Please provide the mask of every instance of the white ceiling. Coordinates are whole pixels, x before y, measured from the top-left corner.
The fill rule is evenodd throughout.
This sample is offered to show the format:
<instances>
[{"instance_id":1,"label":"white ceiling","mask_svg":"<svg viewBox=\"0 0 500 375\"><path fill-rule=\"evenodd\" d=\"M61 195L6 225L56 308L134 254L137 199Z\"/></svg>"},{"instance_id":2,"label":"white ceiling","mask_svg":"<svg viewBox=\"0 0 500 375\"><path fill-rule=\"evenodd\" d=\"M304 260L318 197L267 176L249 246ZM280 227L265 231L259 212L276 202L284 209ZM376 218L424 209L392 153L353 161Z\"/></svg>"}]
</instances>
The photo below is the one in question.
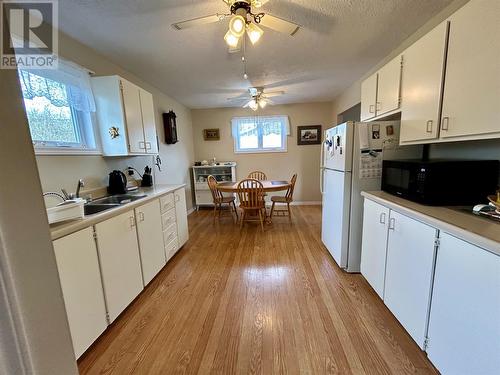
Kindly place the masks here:
<instances>
[{"instance_id":1,"label":"white ceiling","mask_svg":"<svg viewBox=\"0 0 500 375\"><path fill-rule=\"evenodd\" d=\"M280 104L331 100L368 71L435 14L452 1L449 0L270 0L263 10L305 26L293 37L267 29L259 44L247 48L249 82L244 80L240 54L230 55L223 39L228 21L181 31L174 30L170 24L183 20L228 11L222 0L65 0L59 2L60 26L65 33L98 51L103 55L152 84L190 108L226 107L230 105L227 98L238 96L250 86L265 86L267 91L283 90L287 93L274 101Z\"/></svg>"}]
</instances>

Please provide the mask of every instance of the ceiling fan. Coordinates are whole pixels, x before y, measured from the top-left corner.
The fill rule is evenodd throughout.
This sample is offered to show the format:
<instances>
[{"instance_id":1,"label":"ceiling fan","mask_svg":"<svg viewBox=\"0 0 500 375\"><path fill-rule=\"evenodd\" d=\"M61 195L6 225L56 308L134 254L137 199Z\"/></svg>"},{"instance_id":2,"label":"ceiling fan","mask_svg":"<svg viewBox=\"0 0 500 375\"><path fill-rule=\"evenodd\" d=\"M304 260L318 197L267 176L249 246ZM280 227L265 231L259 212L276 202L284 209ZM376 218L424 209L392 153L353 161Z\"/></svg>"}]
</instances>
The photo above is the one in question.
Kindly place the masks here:
<instances>
[{"instance_id":1,"label":"ceiling fan","mask_svg":"<svg viewBox=\"0 0 500 375\"><path fill-rule=\"evenodd\" d=\"M219 22L230 17L229 25L229 29L224 38L230 48L230 52L238 52L240 48L245 31L252 44L256 44L261 38L264 32L260 26L263 26L273 30L294 36L301 27L296 24L265 12L261 12L253 13L252 9L259 9L270 0L222 0L230 9L230 13L226 14L216 14L192 19L176 23L172 25L176 30L181 30L192 27Z\"/></svg>"},{"instance_id":2,"label":"ceiling fan","mask_svg":"<svg viewBox=\"0 0 500 375\"><path fill-rule=\"evenodd\" d=\"M247 103L243 105L243 108L250 108L255 111L256 111L260 108L264 109L267 105L274 105L274 102L270 98L283 95L286 92L282 91L278 91L266 93L264 92L264 88L260 87L252 87L248 89L248 93L236 98L228 98L229 101L237 102L242 101Z\"/></svg>"}]
</instances>

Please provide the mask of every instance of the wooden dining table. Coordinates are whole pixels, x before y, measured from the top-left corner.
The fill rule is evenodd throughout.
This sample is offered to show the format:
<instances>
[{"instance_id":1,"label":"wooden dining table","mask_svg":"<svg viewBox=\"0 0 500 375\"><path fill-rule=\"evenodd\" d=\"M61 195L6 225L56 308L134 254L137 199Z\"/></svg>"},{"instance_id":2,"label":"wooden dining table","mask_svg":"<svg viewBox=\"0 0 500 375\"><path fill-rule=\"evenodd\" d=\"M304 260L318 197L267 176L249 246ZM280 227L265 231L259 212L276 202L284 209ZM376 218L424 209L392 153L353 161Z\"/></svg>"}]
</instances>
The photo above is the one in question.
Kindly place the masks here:
<instances>
[{"instance_id":1,"label":"wooden dining table","mask_svg":"<svg viewBox=\"0 0 500 375\"><path fill-rule=\"evenodd\" d=\"M259 182L261 182L263 186L263 189L265 193L282 191L287 190L290 184L288 181L263 180ZM237 193L238 187L239 182L219 182L217 185L217 189L222 192L227 193Z\"/></svg>"},{"instance_id":2,"label":"wooden dining table","mask_svg":"<svg viewBox=\"0 0 500 375\"><path fill-rule=\"evenodd\" d=\"M288 190L291 182L279 180L262 180L260 181L262 184L264 193L268 193ZM236 194L238 190L238 186L239 182L220 182L216 185L218 190L224 193L232 193ZM266 224L272 224L272 218L268 214L266 209Z\"/></svg>"}]
</instances>

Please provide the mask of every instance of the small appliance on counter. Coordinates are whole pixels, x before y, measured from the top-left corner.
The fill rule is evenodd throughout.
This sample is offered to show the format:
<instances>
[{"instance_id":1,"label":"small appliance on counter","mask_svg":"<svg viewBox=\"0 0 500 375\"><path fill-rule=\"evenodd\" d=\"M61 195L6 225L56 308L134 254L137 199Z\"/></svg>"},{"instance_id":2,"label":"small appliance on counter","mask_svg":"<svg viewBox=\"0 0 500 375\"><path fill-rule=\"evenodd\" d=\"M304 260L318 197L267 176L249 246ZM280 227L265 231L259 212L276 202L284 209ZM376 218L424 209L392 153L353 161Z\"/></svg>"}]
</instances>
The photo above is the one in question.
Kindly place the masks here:
<instances>
[{"instance_id":1,"label":"small appliance on counter","mask_svg":"<svg viewBox=\"0 0 500 375\"><path fill-rule=\"evenodd\" d=\"M146 166L144 170L144 172L142 176L141 187L149 187L153 186L153 180L152 173L151 175L152 170L150 167Z\"/></svg>"},{"instance_id":2,"label":"small appliance on counter","mask_svg":"<svg viewBox=\"0 0 500 375\"><path fill-rule=\"evenodd\" d=\"M447 160L437 159L435 160L384 160L382 170L382 190L391 194L422 204L434 206L458 206L473 205L478 202L484 201L486 196L497 188L500 161L495 160Z\"/></svg>"},{"instance_id":3,"label":"small appliance on counter","mask_svg":"<svg viewBox=\"0 0 500 375\"><path fill-rule=\"evenodd\" d=\"M108 193L111 195L121 194L125 194L127 191L127 179L126 175L122 172L118 170L115 170L109 174L109 178Z\"/></svg>"}]
</instances>

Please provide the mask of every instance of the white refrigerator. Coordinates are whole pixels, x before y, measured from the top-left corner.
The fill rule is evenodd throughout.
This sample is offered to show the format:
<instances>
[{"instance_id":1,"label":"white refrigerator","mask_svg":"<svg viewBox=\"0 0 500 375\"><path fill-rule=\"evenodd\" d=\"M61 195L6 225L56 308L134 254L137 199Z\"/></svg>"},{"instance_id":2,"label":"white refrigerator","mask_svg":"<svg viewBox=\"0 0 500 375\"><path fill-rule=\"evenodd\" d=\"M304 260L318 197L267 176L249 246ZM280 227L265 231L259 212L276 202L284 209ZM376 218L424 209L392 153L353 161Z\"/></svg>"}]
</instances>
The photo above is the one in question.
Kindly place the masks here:
<instances>
[{"instance_id":1,"label":"white refrigerator","mask_svg":"<svg viewBox=\"0 0 500 375\"><path fill-rule=\"evenodd\" d=\"M325 131L325 137L321 151L321 163L322 223L322 241L338 265L348 272L360 272L362 226L363 204L361 191L381 190L382 159L416 159L421 157L422 151L422 146L399 146L399 121L368 122L347 122L331 128Z\"/></svg>"}]
</instances>

